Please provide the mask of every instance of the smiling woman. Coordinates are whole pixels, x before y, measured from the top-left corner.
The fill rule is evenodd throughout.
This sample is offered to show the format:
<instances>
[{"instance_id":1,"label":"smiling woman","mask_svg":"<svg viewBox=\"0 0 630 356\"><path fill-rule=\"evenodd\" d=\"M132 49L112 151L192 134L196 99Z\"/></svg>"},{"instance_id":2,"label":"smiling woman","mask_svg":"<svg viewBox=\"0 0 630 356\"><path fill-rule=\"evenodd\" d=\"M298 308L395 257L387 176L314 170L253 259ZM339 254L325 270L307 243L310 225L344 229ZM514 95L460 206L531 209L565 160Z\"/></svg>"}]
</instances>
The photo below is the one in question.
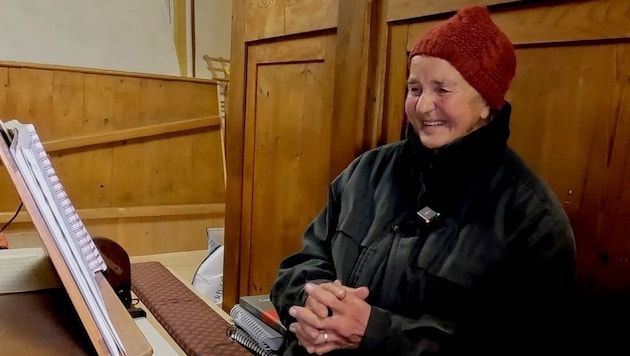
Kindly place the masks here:
<instances>
[{"instance_id":1,"label":"smiling woman","mask_svg":"<svg viewBox=\"0 0 630 356\"><path fill-rule=\"evenodd\" d=\"M515 72L516 60L513 44L491 19L487 9L476 6L464 8L417 39L409 57L408 92L404 107L409 123L405 140L366 151L355 159L329 186L328 202L304 233L301 250L286 257L280 264L278 276L271 289L271 298L283 322L292 333L284 355L324 354L368 355L530 355L545 350L552 354L569 346L556 332L568 329L575 282L575 243L572 229L564 210L545 182L508 146L511 106L504 98Z\"/></svg>"},{"instance_id":2,"label":"smiling woman","mask_svg":"<svg viewBox=\"0 0 630 356\"><path fill-rule=\"evenodd\" d=\"M488 123L490 109L486 101L462 76L447 60L431 56L419 55L411 58L408 93L405 104L405 110L409 121L422 142L427 148L437 149L456 140L481 127Z\"/></svg>"}]
</instances>

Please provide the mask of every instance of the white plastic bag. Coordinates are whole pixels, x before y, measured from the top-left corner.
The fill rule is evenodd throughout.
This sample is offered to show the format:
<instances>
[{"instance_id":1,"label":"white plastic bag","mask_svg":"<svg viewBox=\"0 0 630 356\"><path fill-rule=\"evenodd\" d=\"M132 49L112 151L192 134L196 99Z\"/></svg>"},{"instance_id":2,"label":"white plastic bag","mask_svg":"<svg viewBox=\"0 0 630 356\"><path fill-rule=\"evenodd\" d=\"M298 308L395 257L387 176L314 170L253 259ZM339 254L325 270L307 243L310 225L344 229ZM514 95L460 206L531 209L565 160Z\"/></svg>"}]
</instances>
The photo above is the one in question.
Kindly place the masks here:
<instances>
[{"instance_id":1,"label":"white plastic bag","mask_svg":"<svg viewBox=\"0 0 630 356\"><path fill-rule=\"evenodd\" d=\"M223 229L208 229L208 255L201 263L194 275L192 284L199 292L209 300L217 304L222 304L223 278L223 267L224 247L216 240L222 240ZM220 234L221 236L213 236L213 234ZM220 230L222 231L212 231L214 230Z\"/></svg>"}]
</instances>

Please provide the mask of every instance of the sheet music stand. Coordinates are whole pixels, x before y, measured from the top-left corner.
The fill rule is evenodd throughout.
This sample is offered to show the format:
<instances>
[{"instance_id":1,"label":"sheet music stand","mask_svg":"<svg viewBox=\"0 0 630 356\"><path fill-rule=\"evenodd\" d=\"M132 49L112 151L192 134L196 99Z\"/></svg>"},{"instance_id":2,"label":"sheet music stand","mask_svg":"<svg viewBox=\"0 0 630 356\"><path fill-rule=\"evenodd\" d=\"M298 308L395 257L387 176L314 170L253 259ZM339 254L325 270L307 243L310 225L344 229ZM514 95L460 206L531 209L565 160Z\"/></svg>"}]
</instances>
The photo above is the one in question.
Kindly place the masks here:
<instances>
[{"instance_id":1,"label":"sheet music stand","mask_svg":"<svg viewBox=\"0 0 630 356\"><path fill-rule=\"evenodd\" d=\"M0 136L0 158L8 173L24 205L28 212L64 288L95 350L98 355L111 355L100 331L61 253L38 207L12 157L6 142ZM107 311L128 355L153 355L151 346L133 320L101 272L97 272L94 277L102 294ZM39 340L27 340L36 344ZM37 323L37 320L31 320L30 323ZM47 313L43 313L42 317L47 317ZM19 339L15 342L25 342Z\"/></svg>"}]
</instances>

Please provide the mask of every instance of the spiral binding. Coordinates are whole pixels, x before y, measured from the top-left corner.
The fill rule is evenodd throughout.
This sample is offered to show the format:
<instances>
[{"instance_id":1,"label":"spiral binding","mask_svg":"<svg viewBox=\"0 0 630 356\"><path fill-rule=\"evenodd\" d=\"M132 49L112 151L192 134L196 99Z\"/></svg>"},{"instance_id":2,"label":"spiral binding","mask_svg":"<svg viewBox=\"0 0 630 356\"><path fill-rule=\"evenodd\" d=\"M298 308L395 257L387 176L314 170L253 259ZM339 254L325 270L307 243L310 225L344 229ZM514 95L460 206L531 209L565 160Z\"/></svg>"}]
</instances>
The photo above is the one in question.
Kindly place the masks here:
<instances>
[{"instance_id":1,"label":"spiral binding","mask_svg":"<svg viewBox=\"0 0 630 356\"><path fill-rule=\"evenodd\" d=\"M45 178L52 189L55 198L55 202L60 210L67 226L69 227L72 235L77 242L80 250L92 272L103 271L106 269L106 265L101 255L66 193L50 160L33 125L27 125L27 130L31 137L35 152L43 172L45 172Z\"/></svg>"},{"instance_id":2,"label":"spiral binding","mask_svg":"<svg viewBox=\"0 0 630 356\"><path fill-rule=\"evenodd\" d=\"M260 356L277 356L277 354L270 350L266 350L243 329L235 325L231 325L227 330L227 334L231 339L235 341L242 346L255 355Z\"/></svg>"},{"instance_id":3,"label":"spiral binding","mask_svg":"<svg viewBox=\"0 0 630 356\"><path fill-rule=\"evenodd\" d=\"M267 350L277 350L281 347L283 340L283 336L268 326L262 321L237 304L231 309L230 314L236 325L245 330L254 340L258 342L261 347Z\"/></svg>"}]
</instances>

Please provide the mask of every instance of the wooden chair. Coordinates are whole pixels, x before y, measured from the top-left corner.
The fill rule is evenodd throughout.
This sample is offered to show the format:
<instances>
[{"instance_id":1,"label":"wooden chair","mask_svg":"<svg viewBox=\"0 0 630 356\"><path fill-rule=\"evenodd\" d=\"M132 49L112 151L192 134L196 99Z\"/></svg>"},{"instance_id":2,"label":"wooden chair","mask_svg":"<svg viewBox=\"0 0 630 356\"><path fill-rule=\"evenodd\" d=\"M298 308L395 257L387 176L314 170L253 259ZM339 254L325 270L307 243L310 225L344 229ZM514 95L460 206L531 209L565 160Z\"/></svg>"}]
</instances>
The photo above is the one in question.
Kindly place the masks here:
<instances>
[{"instance_id":1,"label":"wooden chair","mask_svg":"<svg viewBox=\"0 0 630 356\"><path fill-rule=\"evenodd\" d=\"M212 78L210 79L220 79L229 80L230 74L230 60L222 57L212 57L204 54L203 59L206 61L208 70L211 72Z\"/></svg>"},{"instance_id":2,"label":"wooden chair","mask_svg":"<svg viewBox=\"0 0 630 356\"><path fill-rule=\"evenodd\" d=\"M207 67L211 74L211 79L216 80L219 84L218 97L221 120L221 136L223 156L224 179L224 183L227 183L226 170L225 134L225 125L228 115L229 86L230 80L230 60L222 57L211 57L204 54L203 59L207 62Z\"/></svg>"}]
</instances>

